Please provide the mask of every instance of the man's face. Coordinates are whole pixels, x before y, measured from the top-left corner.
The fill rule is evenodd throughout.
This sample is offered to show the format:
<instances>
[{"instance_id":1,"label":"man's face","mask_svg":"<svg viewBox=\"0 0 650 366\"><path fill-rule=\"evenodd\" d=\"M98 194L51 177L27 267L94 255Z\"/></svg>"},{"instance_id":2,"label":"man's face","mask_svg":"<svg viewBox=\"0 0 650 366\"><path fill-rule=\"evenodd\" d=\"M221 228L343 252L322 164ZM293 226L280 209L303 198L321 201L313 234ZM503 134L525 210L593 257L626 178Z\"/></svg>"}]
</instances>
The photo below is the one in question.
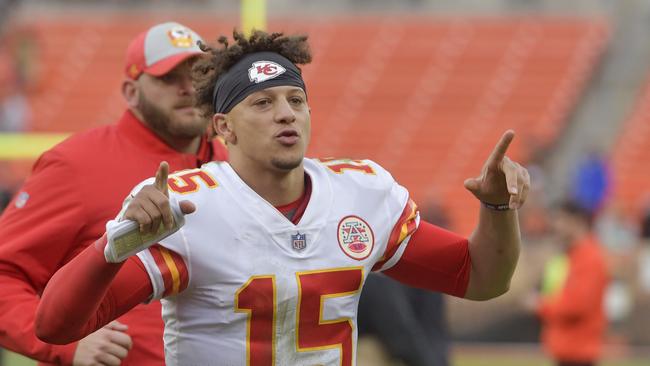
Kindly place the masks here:
<instances>
[{"instance_id":1,"label":"man's face","mask_svg":"<svg viewBox=\"0 0 650 366\"><path fill-rule=\"evenodd\" d=\"M290 86L279 86L262 90L251 94L233 108L227 116L232 133L229 149L231 157L231 162L243 163L279 171L289 171L300 166L308 145L310 137L310 113L305 94L301 88Z\"/></svg>"},{"instance_id":2,"label":"man's face","mask_svg":"<svg viewBox=\"0 0 650 366\"><path fill-rule=\"evenodd\" d=\"M192 61L188 60L180 64L165 75L157 77L146 74L142 74L137 82L140 93L137 108L141 113L146 123L158 133L169 138L178 138L189 139L202 135L206 130L209 120L202 118L198 109L193 106L195 93L190 74Z\"/></svg>"},{"instance_id":3,"label":"man's face","mask_svg":"<svg viewBox=\"0 0 650 366\"><path fill-rule=\"evenodd\" d=\"M553 231L559 240L564 246L570 246L575 239L578 228L582 226L582 222L579 218L566 212L561 210L557 210L553 215L552 224Z\"/></svg>"}]
</instances>

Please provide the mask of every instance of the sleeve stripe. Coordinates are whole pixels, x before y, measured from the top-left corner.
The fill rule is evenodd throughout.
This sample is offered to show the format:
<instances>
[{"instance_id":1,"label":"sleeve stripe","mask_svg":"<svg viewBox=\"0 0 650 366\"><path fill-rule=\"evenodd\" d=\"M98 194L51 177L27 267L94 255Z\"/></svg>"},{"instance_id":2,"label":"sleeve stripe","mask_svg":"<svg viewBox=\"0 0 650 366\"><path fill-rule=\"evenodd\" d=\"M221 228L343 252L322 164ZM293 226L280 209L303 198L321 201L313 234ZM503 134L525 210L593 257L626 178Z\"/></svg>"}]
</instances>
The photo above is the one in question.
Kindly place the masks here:
<instances>
[{"instance_id":1,"label":"sleeve stripe","mask_svg":"<svg viewBox=\"0 0 650 366\"><path fill-rule=\"evenodd\" d=\"M162 278L163 282L162 297L166 294L171 286L171 276L167 267L160 251L160 245L155 245L151 247L150 246L149 250L153 258Z\"/></svg>"},{"instance_id":2,"label":"sleeve stripe","mask_svg":"<svg viewBox=\"0 0 650 366\"><path fill-rule=\"evenodd\" d=\"M177 253L173 251L169 251L170 254L178 270L179 276L179 290L175 294L180 292L186 289L188 285L189 281L189 272L185 263L182 257Z\"/></svg>"},{"instance_id":3,"label":"sleeve stripe","mask_svg":"<svg viewBox=\"0 0 650 366\"><path fill-rule=\"evenodd\" d=\"M403 241L417 229L417 206L413 200L409 198L401 215L397 221L390 235L386 249L381 259L373 266L373 270L377 270L383 266L395 253L398 249Z\"/></svg>"},{"instance_id":4,"label":"sleeve stripe","mask_svg":"<svg viewBox=\"0 0 650 366\"><path fill-rule=\"evenodd\" d=\"M400 243L409 235L415 230L415 226L416 208L415 204L413 204L413 208L412 211L407 219L407 221L402 225L399 238L397 243Z\"/></svg>"},{"instance_id":5,"label":"sleeve stripe","mask_svg":"<svg viewBox=\"0 0 650 366\"><path fill-rule=\"evenodd\" d=\"M150 251L161 274L165 288L162 297L176 294L183 290L187 287L188 279L187 267L181 257L176 253L158 245L150 247Z\"/></svg>"},{"instance_id":6,"label":"sleeve stripe","mask_svg":"<svg viewBox=\"0 0 650 366\"><path fill-rule=\"evenodd\" d=\"M175 294L179 292L180 284L180 278L179 274L178 269L169 251L165 248L161 247L160 251L167 267L171 275L172 281L172 286L171 293ZM166 293L165 296L170 294Z\"/></svg>"},{"instance_id":7,"label":"sleeve stripe","mask_svg":"<svg viewBox=\"0 0 650 366\"><path fill-rule=\"evenodd\" d=\"M400 260L410 241L412 237L410 234L404 241L402 241L398 248L393 256L392 256L387 260L383 262L385 264L379 268L375 270L379 271L384 271L391 268ZM419 222L419 216L418 219Z\"/></svg>"}]
</instances>

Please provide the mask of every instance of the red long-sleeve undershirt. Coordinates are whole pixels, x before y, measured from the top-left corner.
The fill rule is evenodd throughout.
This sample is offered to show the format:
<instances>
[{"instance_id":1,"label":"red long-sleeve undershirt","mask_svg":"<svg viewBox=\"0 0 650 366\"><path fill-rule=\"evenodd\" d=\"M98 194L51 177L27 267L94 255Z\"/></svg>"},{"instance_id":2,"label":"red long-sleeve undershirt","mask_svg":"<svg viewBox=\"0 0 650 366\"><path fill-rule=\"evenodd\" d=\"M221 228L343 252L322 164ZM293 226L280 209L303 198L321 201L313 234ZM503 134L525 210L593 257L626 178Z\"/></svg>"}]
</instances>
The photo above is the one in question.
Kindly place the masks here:
<instances>
[{"instance_id":1,"label":"red long-sleeve undershirt","mask_svg":"<svg viewBox=\"0 0 650 366\"><path fill-rule=\"evenodd\" d=\"M123 263L111 264L105 261L103 251L106 241L104 236L56 273L46 287L37 311L36 322L36 333L39 338L49 343L64 344L80 339L103 326L140 303L148 300L152 293L152 286L145 268L137 257L132 257ZM467 240L428 223L422 221L419 227L413 235L399 262L384 273L409 285L462 297L465 293L469 279L471 264Z\"/></svg>"},{"instance_id":2,"label":"red long-sleeve undershirt","mask_svg":"<svg viewBox=\"0 0 650 366\"><path fill-rule=\"evenodd\" d=\"M36 334L43 341L53 344L64 344L81 339L115 319L149 298L153 289L146 271L137 257L132 257L120 264L106 263L103 252L106 242L106 234L100 240L87 248L70 262L56 272L44 290L36 315Z\"/></svg>"}]
</instances>

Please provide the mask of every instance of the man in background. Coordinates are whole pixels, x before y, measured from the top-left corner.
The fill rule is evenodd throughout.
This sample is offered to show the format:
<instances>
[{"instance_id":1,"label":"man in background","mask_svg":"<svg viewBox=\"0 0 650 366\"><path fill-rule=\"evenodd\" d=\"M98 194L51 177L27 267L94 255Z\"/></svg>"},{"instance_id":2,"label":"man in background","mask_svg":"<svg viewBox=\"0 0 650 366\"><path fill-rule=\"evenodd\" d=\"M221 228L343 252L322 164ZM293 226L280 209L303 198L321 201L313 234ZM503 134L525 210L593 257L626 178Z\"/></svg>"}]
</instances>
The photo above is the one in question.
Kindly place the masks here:
<instances>
[{"instance_id":1,"label":"man in background","mask_svg":"<svg viewBox=\"0 0 650 366\"><path fill-rule=\"evenodd\" d=\"M546 291L536 305L536 310L542 321L542 342L547 353L556 361L558 366L594 366L600 357L607 324L604 307L604 299L609 277L604 251L591 231L592 217L588 210L576 203L568 201L561 204L554 216L552 225L565 252L565 257L555 258L547 268L546 279L555 278L545 284Z\"/></svg>"},{"instance_id":2,"label":"man in background","mask_svg":"<svg viewBox=\"0 0 650 366\"><path fill-rule=\"evenodd\" d=\"M40 294L52 275L105 231L105 223L119 212L121 199L139 182L150 175L162 160L168 161L172 171L200 167L204 162L226 159L227 152L219 140L209 141L206 134L209 121L202 117L193 105L195 93L190 74L192 63L201 52L196 43L201 38L194 31L178 23L170 22L156 25L136 37L128 47L125 68L126 76L121 88L128 107L117 123L77 134L44 153L35 164L32 173L0 218L0 346L48 364L69 365L164 365L161 307L158 301L135 307L132 311L78 342L64 346L54 346L38 341L34 331L34 315ZM109 179L118 176L119 180Z\"/></svg>"}]
</instances>

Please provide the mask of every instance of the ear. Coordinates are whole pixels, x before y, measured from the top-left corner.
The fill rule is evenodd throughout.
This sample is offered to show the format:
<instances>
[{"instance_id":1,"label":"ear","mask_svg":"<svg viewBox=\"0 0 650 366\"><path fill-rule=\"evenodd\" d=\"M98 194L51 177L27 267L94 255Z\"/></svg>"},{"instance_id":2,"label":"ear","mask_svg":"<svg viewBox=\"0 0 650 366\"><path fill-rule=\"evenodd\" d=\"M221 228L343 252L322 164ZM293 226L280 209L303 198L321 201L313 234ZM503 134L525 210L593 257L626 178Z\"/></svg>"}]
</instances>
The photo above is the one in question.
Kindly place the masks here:
<instances>
[{"instance_id":1,"label":"ear","mask_svg":"<svg viewBox=\"0 0 650 366\"><path fill-rule=\"evenodd\" d=\"M137 81L130 79L125 79L122 84L122 93L126 101L129 108L134 109L138 107L140 89L137 86Z\"/></svg>"},{"instance_id":2,"label":"ear","mask_svg":"<svg viewBox=\"0 0 650 366\"><path fill-rule=\"evenodd\" d=\"M216 134L223 137L227 144L235 144L237 141L237 137L235 133L232 128L232 122L230 118L225 114L220 113L216 113L212 119L212 127Z\"/></svg>"}]
</instances>

